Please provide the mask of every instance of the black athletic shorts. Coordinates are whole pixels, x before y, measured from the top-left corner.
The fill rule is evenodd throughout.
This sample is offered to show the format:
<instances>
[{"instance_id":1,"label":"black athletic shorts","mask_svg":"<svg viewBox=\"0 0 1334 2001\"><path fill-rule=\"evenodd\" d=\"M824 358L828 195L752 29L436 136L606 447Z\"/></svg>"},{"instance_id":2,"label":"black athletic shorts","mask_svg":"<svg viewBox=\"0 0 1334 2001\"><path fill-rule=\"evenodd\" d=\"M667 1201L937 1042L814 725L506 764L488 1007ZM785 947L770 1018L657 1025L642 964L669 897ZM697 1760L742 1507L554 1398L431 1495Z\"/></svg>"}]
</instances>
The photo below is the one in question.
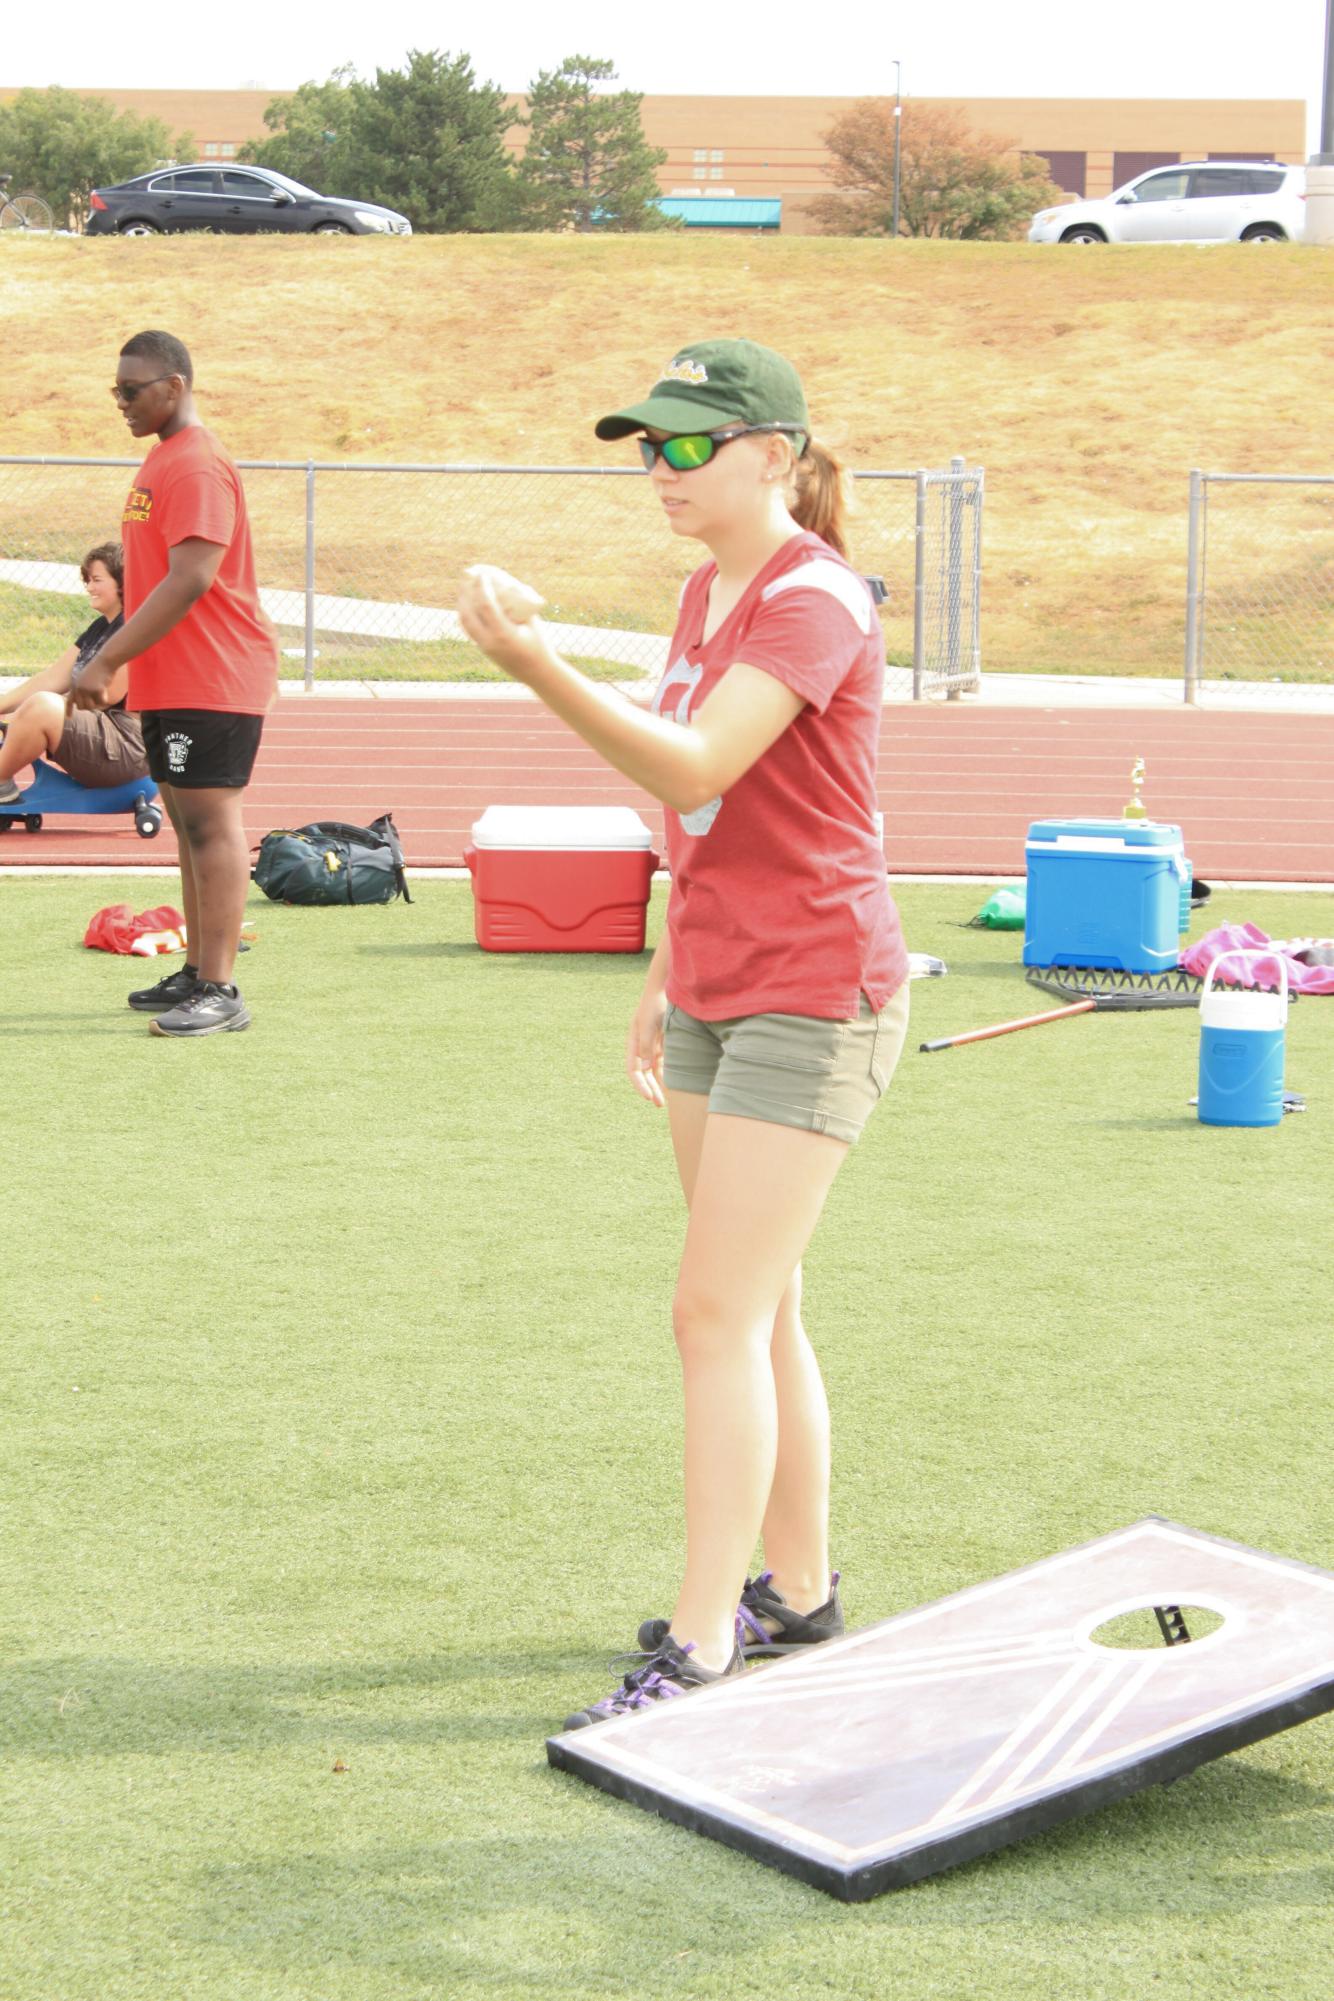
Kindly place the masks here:
<instances>
[{"instance_id":1,"label":"black athletic shorts","mask_svg":"<svg viewBox=\"0 0 1334 2001\"><path fill-rule=\"evenodd\" d=\"M263 715L203 710L143 711L141 718L144 744L151 776L157 784L183 788L244 788L249 782L260 743L264 721Z\"/></svg>"}]
</instances>

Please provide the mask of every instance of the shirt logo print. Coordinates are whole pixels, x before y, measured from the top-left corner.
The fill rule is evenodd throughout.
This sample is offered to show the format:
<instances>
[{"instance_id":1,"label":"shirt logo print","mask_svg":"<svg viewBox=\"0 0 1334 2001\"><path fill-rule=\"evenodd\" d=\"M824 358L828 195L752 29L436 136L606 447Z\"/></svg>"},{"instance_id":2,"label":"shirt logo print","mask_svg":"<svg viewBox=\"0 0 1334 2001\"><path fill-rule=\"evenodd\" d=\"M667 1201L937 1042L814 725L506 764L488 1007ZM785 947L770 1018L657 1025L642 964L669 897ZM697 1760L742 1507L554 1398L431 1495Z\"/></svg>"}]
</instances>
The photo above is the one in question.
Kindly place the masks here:
<instances>
[{"instance_id":1,"label":"shirt logo print","mask_svg":"<svg viewBox=\"0 0 1334 2001\"><path fill-rule=\"evenodd\" d=\"M679 725L689 725L691 704L703 678L703 665L692 665L683 654L669 668L655 692L651 706L654 713L660 715L666 710ZM718 816L724 800L718 796L692 812L680 816L683 830L694 837L707 836ZM669 700L674 690L680 690L673 709L669 709Z\"/></svg>"},{"instance_id":2,"label":"shirt logo print","mask_svg":"<svg viewBox=\"0 0 1334 2001\"><path fill-rule=\"evenodd\" d=\"M704 670L701 664L692 666L684 654L670 666L654 694L651 706L653 713L660 715L667 711L668 697L673 689L681 689L671 717L680 725L689 724L691 703L702 679Z\"/></svg>"},{"instance_id":3,"label":"shirt logo print","mask_svg":"<svg viewBox=\"0 0 1334 2001\"><path fill-rule=\"evenodd\" d=\"M133 487L128 495L123 516L123 523L147 522L151 516L152 504L152 493L150 489Z\"/></svg>"}]
</instances>

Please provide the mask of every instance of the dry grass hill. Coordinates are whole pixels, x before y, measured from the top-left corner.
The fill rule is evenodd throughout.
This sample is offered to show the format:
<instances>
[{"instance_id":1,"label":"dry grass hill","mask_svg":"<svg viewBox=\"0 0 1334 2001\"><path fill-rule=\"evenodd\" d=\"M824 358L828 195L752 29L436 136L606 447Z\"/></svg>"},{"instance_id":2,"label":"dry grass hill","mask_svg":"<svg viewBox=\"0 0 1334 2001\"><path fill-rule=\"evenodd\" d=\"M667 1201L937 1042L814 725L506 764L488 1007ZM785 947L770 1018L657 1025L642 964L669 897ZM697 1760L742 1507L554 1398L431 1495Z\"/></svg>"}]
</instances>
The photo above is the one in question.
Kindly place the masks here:
<instances>
[{"instance_id":1,"label":"dry grass hill","mask_svg":"<svg viewBox=\"0 0 1334 2001\"><path fill-rule=\"evenodd\" d=\"M996 670L1176 673L1181 663L1188 470L1327 472L1334 470L1334 256L1317 248L1145 248L1074 252L1028 247L794 239L417 238L410 241L174 238L0 243L4 452L123 455L127 441L107 391L119 342L143 325L179 331L195 353L202 411L237 456L546 465L625 463L625 449L597 446L590 425L608 406L643 393L676 344L711 333L746 334L782 348L801 366L819 431L859 469L944 465L956 451L987 470L983 663ZM550 517L514 488L504 548L464 510L424 509L378 553L436 578L435 604L464 559L522 560L545 589L562 559ZM1259 581L1311 580L1311 529L1329 539L1331 501L1284 495L1253 555ZM664 538L663 570L681 571ZM14 519L0 504L0 540Z\"/></svg>"}]
</instances>

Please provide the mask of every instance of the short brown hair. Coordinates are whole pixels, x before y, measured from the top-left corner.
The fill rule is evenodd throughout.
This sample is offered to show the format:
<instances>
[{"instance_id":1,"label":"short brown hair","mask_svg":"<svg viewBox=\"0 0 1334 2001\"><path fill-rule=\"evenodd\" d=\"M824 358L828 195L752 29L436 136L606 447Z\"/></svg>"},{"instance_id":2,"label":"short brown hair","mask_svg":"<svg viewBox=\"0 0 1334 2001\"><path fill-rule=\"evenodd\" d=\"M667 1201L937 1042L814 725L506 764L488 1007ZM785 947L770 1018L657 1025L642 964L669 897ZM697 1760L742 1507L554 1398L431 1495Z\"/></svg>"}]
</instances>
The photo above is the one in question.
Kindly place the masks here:
<instances>
[{"instance_id":1,"label":"short brown hair","mask_svg":"<svg viewBox=\"0 0 1334 2001\"><path fill-rule=\"evenodd\" d=\"M86 585L93 562L100 562L116 582L118 589L123 589L124 562L123 545L119 542L108 542L91 548L81 561L80 570L81 579Z\"/></svg>"}]
</instances>

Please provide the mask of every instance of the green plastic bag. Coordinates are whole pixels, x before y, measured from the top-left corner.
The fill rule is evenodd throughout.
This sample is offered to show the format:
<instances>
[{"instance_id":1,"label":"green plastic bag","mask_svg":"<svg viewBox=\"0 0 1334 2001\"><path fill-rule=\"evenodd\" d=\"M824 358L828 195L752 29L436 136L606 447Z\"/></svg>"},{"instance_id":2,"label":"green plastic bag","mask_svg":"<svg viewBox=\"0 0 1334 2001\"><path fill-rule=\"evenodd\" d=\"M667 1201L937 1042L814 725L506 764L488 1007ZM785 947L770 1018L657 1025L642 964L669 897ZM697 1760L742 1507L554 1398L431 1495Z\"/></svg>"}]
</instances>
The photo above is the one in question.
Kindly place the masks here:
<instances>
[{"instance_id":1,"label":"green plastic bag","mask_svg":"<svg viewBox=\"0 0 1334 2001\"><path fill-rule=\"evenodd\" d=\"M1023 930L1025 923L1026 888L1023 882L1000 885L971 921L975 926L1000 930Z\"/></svg>"}]
</instances>

